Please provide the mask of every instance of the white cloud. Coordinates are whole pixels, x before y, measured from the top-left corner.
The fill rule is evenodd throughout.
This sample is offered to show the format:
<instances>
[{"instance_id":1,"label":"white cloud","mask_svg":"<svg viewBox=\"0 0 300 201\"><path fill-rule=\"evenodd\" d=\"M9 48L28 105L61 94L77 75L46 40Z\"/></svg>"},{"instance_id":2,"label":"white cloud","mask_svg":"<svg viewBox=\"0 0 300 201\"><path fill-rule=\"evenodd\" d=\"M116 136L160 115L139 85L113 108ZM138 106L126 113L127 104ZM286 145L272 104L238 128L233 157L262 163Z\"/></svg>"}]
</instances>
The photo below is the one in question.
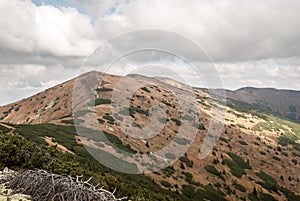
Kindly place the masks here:
<instances>
[{"instance_id":1,"label":"white cloud","mask_svg":"<svg viewBox=\"0 0 300 201\"><path fill-rule=\"evenodd\" d=\"M102 40L106 34L107 37L121 32L144 28L151 28L166 29L183 34L195 41L206 50L212 57L215 61L233 61L263 59L269 57L284 57L299 56L300 52L300 47L298 38L300 31L300 11L300 2L296 0L290 0L284 1L280 0L254 1L249 2L232 0L220 0L216 1L196 0L185 1L179 0L164 1L156 0L149 1L145 0L133 0L128 3L115 4L116 13L112 13L102 16L95 21L95 27L98 31L98 35ZM137 37L135 42L148 42Z\"/></svg>"},{"instance_id":2,"label":"white cloud","mask_svg":"<svg viewBox=\"0 0 300 201\"><path fill-rule=\"evenodd\" d=\"M159 0L148 1L144 0L120 1L114 0L110 1L94 0L90 1L74 0L68 0L66 6L74 6L79 10L69 7L56 8L50 5L36 7L31 1L11 0L0 0L0 23L1 27L0 40L2 49L36 53L48 53L58 56L86 56L102 41L114 35L124 32L144 28L156 28L169 30L183 34L195 41L201 46L217 61L230 61L253 60L271 57L283 57L300 56L300 43L298 39L300 32L300 2L296 0L290 0L284 1L280 0L254 1L249 2L232 0L205 1L193 0L188 1L176 0L163 1ZM147 43L143 38L137 38L132 42ZM85 13L81 14L78 10Z\"/></svg>"},{"instance_id":3,"label":"white cloud","mask_svg":"<svg viewBox=\"0 0 300 201\"><path fill-rule=\"evenodd\" d=\"M196 42L207 51L217 64L217 68L226 88L235 89L242 86L267 86L281 88L299 89L300 65L300 44L299 40L300 32L300 2L296 0L241 1L235 0L191 0L187 1L179 0L132 0L128 1L114 0L105 1L101 0L66 0L67 4L62 7L49 5L37 6L28 0L0 0L0 89L1 93L0 104L21 98L72 77L77 74L83 60L88 55L102 42L115 35L138 29L149 28L170 30L186 36ZM191 58L195 58L195 52L186 44L175 39L170 42L154 34L150 38L143 35L136 35L123 43L116 44L101 57L102 65L109 63L109 55L118 55L119 51L125 48L131 49L156 45L170 47L177 46ZM149 57L137 56L124 66L112 70L118 74L136 70L136 64L148 61ZM177 66L175 70L188 78L189 83L199 83L198 77ZM202 69L207 69L205 63L208 57L200 57ZM156 55L153 59L162 62L162 58ZM91 70L95 67L91 65Z\"/></svg>"},{"instance_id":4,"label":"white cloud","mask_svg":"<svg viewBox=\"0 0 300 201\"><path fill-rule=\"evenodd\" d=\"M52 66L28 65L0 65L0 73L1 77L0 82L0 104L8 103L14 101L18 100L46 89L67 80L68 79L75 76L78 73L72 69L64 67L60 65Z\"/></svg>"},{"instance_id":5,"label":"white cloud","mask_svg":"<svg viewBox=\"0 0 300 201\"><path fill-rule=\"evenodd\" d=\"M283 89L293 89L300 90L300 59L290 58L284 59L267 59L255 61L248 62L230 63L218 63L217 68L223 81L225 88L236 89L244 86L263 87L269 87Z\"/></svg>"},{"instance_id":6,"label":"white cloud","mask_svg":"<svg viewBox=\"0 0 300 201\"><path fill-rule=\"evenodd\" d=\"M95 44L93 40L94 34L94 30L89 17L80 13L75 8L64 8L60 9L47 5L36 7L31 1L9 0L0 0L0 24L1 28L0 35L0 47L2 50L28 53L42 54L49 54L57 56L83 56L88 54L95 48Z\"/></svg>"}]
</instances>

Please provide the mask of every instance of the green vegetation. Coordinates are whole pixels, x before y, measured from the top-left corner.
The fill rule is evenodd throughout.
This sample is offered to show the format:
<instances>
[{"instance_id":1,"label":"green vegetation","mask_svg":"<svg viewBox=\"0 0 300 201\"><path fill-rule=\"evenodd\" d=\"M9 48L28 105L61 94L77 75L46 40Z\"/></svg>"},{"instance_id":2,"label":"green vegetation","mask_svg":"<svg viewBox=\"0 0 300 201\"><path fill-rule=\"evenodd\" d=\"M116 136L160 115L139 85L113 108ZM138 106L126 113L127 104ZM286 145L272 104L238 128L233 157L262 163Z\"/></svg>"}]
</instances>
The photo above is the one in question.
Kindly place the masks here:
<instances>
[{"instance_id":1,"label":"green vegetation","mask_svg":"<svg viewBox=\"0 0 300 201\"><path fill-rule=\"evenodd\" d=\"M129 153L134 153L132 154L138 153L135 150L131 149L130 145L128 144L129 145L124 145L120 139L116 136L107 132L104 131L103 133L104 133L106 137L110 142L111 143L116 147L121 150Z\"/></svg>"},{"instance_id":2,"label":"green vegetation","mask_svg":"<svg viewBox=\"0 0 300 201\"><path fill-rule=\"evenodd\" d=\"M136 112L142 114L146 116L149 116L149 111L146 111L140 108L136 107L131 107L126 109L130 110L129 111L129 115L134 115Z\"/></svg>"},{"instance_id":3,"label":"green vegetation","mask_svg":"<svg viewBox=\"0 0 300 201\"><path fill-rule=\"evenodd\" d=\"M260 199L264 201L277 201L272 195L265 193L263 193L260 195Z\"/></svg>"},{"instance_id":4,"label":"green vegetation","mask_svg":"<svg viewBox=\"0 0 300 201\"><path fill-rule=\"evenodd\" d=\"M239 166L239 165L232 161L227 159L224 159L225 164L231 169L231 173L238 178L240 178L243 176L241 175L246 175L246 173L244 169Z\"/></svg>"},{"instance_id":5,"label":"green vegetation","mask_svg":"<svg viewBox=\"0 0 300 201\"><path fill-rule=\"evenodd\" d=\"M241 144L243 145L247 145L249 144L244 141L237 141Z\"/></svg>"},{"instance_id":6,"label":"green vegetation","mask_svg":"<svg viewBox=\"0 0 300 201\"><path fill-rule=\"evenodd\" d=\"M164 174L168 177L172 176L174 174L175 170L174 170L173 166L170 166L166 167L166 168L162 170Z\"/></svg>"},{"instance_id":7,"label":"green vegetation","mask_svg":"<svg viewBox=\"0 0 300 201\"><path fill-rule=\"evenodd\" d=\"M227 153L233 160L234 162L238 164L241 168L246 169L252 170L252 167L240 157L237 155L233 153Z\"/></svg>"},{"instance_id":8,"label":"green vegetation","mask_svg":"<svg viewBox=\"0 0 300 201\"><path fill-rule=\"evenodd\" d=\"M193 161L189 159L185 156L183 156L179 158L180 161L185 163L188 167L193 167Z\"/></svg>"},{"instance_id":9,"label":"green vegetation","mask_svg":"<svg viewBox=\"0 0 300 201\"><path fill-rule=\"evenodd\" d=\"M239 184L235 182L233 182L233 186L236 190L237 189L242 192L246 192L246 188L240 184Z\"/></svg>"},{"instance_id":10,"label":"green vegetation","mask_svg":"<svg viewBox=\"0 0 300 201\"><path fill-rule=\"evenodd\" d=\"M99 92L106 92L113 91L113 89L109 88L97 88L96 91Z\"/></svg>"},{"instance_id":11,"label":"green vegetation","mask_svg":"<svg viewBox=\"0 0 300 201\"><path fill-rule=\"evenodd\" d=\"M265 155L267 154L263 151L259 151L259 152L261 155Z\"/></svg>"},{"instance_id":12,"label":"green vegetation","mask_svg":"<svg viewBox=\"0 0 300 201\"><path fill-rule=\"evenodd\" d=\"M285 188L278 185L275 179L263 171L259 171L261 172L254 173L264 182L258 181L256 182L264 188L270 191L270 192L272 191L278 193L276 192L280 191L283 193L284 193L288 200L300 200L300 196L295 195L294 193ZM265 199L269 199L270 197L266 195L268 197Z\"/></svg>"},{"instance_id":13,"label":"green vegetation","mask_svg":"<svg viewBox=\"0 0 300 201\"><path fill-rule=\"evenodd\" d=\"M205 130L206 129L204 125L200 123L196 124L198 123L193 123L193 125L191 125L199 130Z\"/></svg>"},{"instance_id":14,"label":"green vegetation","mask_svg":"<svg viewBox=\"0 0 300 201\"><path fill-rule=\"evenodd\" d=\"M300 124L299 124L285 120L272 116L266 116L269 126L272 127L273 130L279 130L283 131L281 136L279 137L279 141L278 143L283 146L286 146L290 144L298 151L300 151L300 144L295 142L298 140L300 140ZM286 125L291 128L291 129L293 133L292 133L285 127L282 125Z\"/></svg>"},{"instance_id":15,"label":"green vegetation","mask_svg":"<svg viewBox=\"0 0 300 201\"><path fill-rule=\"evenodd\" d=\"M162 182L161 180L161 183L164 187L169 188L173 187L172 186L169 182L163 180Z\"/></svg>"},{"instance_id":16,"label":"green vegetation","mask_svg":"<svg viewBox=\"0 0 300 201\"><path fill-rule=\"evenodd\" d=\"M165 156L167 158L172 160L176 159L176 156L174 154L170 153L166 153Z\"/></svg>"},{"instance_id":17,"label":"green vegetation","mask_svg":"<svg viewBox=\"0 0 300 201\"><path fill-rule=\"evenodd\" d=\"M176 123L177 126L181 126L181 123L183 123L179 120L175 118L171 118L172 121Z\"/></svg>"},{"instance_id":18,"label":"green vegetation","mask_svg":"<svg viewBox=\"0 0 300 201\"><path fill-rule=\"evenodd\" d=\"M189 115L188 116L187 114L183 116L182 119L187 121L191 121L190 122L194 120L194 118Z\"/></svg>"},{"instance_id":19,"label":"green vegetation","mask_svg":"<svg viewBox=\"0 0 300 201\"><path fill-rule=\"evenodd\" d=\"M169 107L173 107L173 105L167 101L165 100L163 100L162 103L163 103L167 106Z\"/></svg>"},{"instance_id":20,"label":"green vegetation","mask_svg":"<svg viewBox=\"0 0 300 201\"><path fill-rule=\"evenodd\" d=\"M76 124L74 125L78 125L85 122L83 119L70 119L68 120L62 120L61 123L73 125Z\"/></svg>"},{"instance_id":21,"label":"green vegetation","mask_svg":"<svg viewBox=\"0 0 300 201\"><path fill-rule=\"evenodd\" d=\"M111 104L111 100L109 99L97 98L99 99L95 99L95 101L92 101L87 105L91 106L95 106L105 104Z\"/></svg>"},{"instance_id":22,"label":"green vegetation","mask_svg":"<svg viewBox=\"0 0 300 201\"><path fill-rule=\"evenodd\" d=\"M1 125L0 126L0 135L2 133L6 133L10 131L11 130L6 127Z\"/></svg>"},{"instance_id":23,"label":"green vegetation","mask_svg":"<svg viewBox=\"0 0 300 201\"><path fill-rule=\"evenodd\" d=\"M238 124L236 125L240 128L247 129L244 125L240 124Z\"/></svg>"},{"instance_id":24,"label":"green vegetation","mask_svg":"<svg viewBox=\"0 0 300 201\"><path fill-rule=\"evenodd\" d=\"M0 168L2 169L6 166L13 168L40 168L44 166L51 156L52 150L45 148L39 147L35 147L35 143L27 141L22 137L18 135L14 134L13 135L9 134L0 134Z\"/></svg>"},{"instance_id":25,"label":"green vegetation","mask_svg":"<svg viewBox=\"0 0 300 201\"><path fill-rule=\"evenodd\" d=\"M224 201L227 200L223 197L225 197L225 194L219 190L215 189L211 184L204 186L204 191L199 190L197 193L198 193L200 198L202 197L207 199L212 200Z\"/></svg>"},{"instance_id":26,"label":"green vegetation","mask_svg":"<svg viewBox=\"0 0 300 201\"><path fill-rule=\"evenodd\" d=\"M160 123L164 123L163 124L169 121L169 119L162 117L158 119Z\"/></svg>"},{"instance_id":27,"label":"green vegetation","mask_svg":"<svg viewBox=\"0 0 300 201\"><path fill-rule=\"evenodd\" d=\"M277 113L273 111L272 110L271 108L264 104L256 103L250 104L243 102L230 99L229 99L227 103L228 106L237 110L241 112L253 113L253 111L260 112L264 113L269 114L277 115Z\"/></svg>"},{"instance_id":28,"label":"green vegetation","mask_svg":"<svg viewBox=\"0 0 300 201\"><path fill-rule=\"evenodd\" d=\"M188 198L187 200L195 200L199 201L206 200L212 200L225 201L225 194L219 190L215 189L210 183L209 185L207 185L202 189L197 189L197 190L191 185L183 185L182 192L184 196Z\"/></svg>"},{"instance_id":29,"label":"green vegetation","mask_svg":"<svg viewBox=\"0 0 300 201\"><path fill-rule=\"evenodd\" d=\"M220 137L219 140L224 142L227 143L228 143L228 140L225 138L224 137Z\"/></svg>"},{"instance_id":30,"label":"green vegetation","mask_svg":"<svg viewBox=\"0 0 300 201\"><path fill-rule=\"evenodd\" d=\"M225 164L231 169L231 173L238 178L240 178L243 176L241 175L246 175L245 169L247 169L251 170L252 168L251 166L240 157L233 153L228 153L228 154L232 159L233 160L225 159L224 160Z\"/></svg>"},{"instance_id":31,"label":"green vegetation","mask_svg":"<svg viewBox=\"0 0 300 201\"><path fill-rule=\"evenodd\" d=\"M269 175L264 172L265 171L262 171L255 173L256 175L257 176L265 182L262 182L258 181L257 183L264 187L265 189L276 192L278 191L278 185L275 179Z\"/></svg>"},{"instance_id":32,"label":"green vegetation","mask_svg":"<svg viewBox=\"0 0 300 201\"><path fill-rule=\"evenodd\" d=\"M190 140L183 138L176 137L175 139L174 137L174 140L177 144L184 145L190 144L192 142Z\"/></svg>"},{"instance_id":33,"label":"green vegetation","mask_svg":"<svg viewBox=\"0 0 300 201\"><path fill-rule=\"evenodd\" d=\"M76 118L86 115L88 113L92 113L92 111L90 110L82 110L78 111L74 113L74 117Z\"/></svg>"},{"instance_id":34,"label":"green vegetation","mask_svg":"<svg viewBox=\"0 0 300 201\"><path fill-rule=\"evenodd\" d=\"M74 137L76 135L76 131L74 126L65 126L50 124L37 124L35 125L16 125L15 128L16 128L15 133L18 133L23 136L28 140L29 140L43 144L47 144L44 139L41 139L46 136L55 138L57 143L65 145L68 149L72 150L73 148L74 147L78 145L75 140Z\"/></svg>"},{"instance_id":35,"label":"green vegetation","mask_svg":"<svg viewBox=\"0 0 300 201\"><path fill-rule=\"evenodd\" d=\"M113 125L115 122L113 117L109 115L105 115L104 117L103 115L103 119L107 120L108 123Z\"/></svg>"},{"instance_id":36,"label":"green vegetation","mask_svg":"<svg viewBox=\"0 0 300 201\"><path fill-rule=\"evenodd\" d=\"M146 91L144 92L150 93L150 90L146 87L142 87L141 90Z\"/></svg>"},{"instance_id":37,"label":"green vegetation","mask_svg":"<svg viewBox=\"0 0 300 201\"><path fill-rule=\"evenodd\" d=\"M131 200L136 201L140 198L148 200L166 200L164 201L187 200L183 196L170 191L161 189L151 178L143 175L129 175L113 171L107 168L102 165L89 155L83 146L73 143L74 134L75 130L74 127L68 126L62 126L47 124L42 124L38 125L13 125L16 129L15 133L21 132L24 137L17 134L0 134L0 168L6 167L17 170L25 168L39 168L44 169L52 173L63 174L68 174L73 176L78 175L84 175L84 179L87 179L92 176L94 178L93 183L95 184L101 182L101 185L104 185L106 189L112 191L117 188L116 195L118 197L128 196ZM49 136L53 136L58 141L64 140L66 141L61 143L76 153L76 155L64 154L39 142L40 136L46 135ZM109 136L110 140L116 141L118 140ZM7 129L0 127L1 131ZM75 146L73 150L71 146ZM113 156L107 156L110 158Z\"/></svg>"},{"instance_id":38,"label":"green vegetation","mask_svg":"<svg viewBox=\"0 0 300 201\"><path fill-rule=\"evenodd\" d=\"M214 166L209 165L204 167L206 171L218 177L219 178L220 178L225 181L225 179L221 174Z\"/></svg>"},{"instance_id":39,"label":"green vegetation","mask_svg":"<svg viewBox=\"0 0 300 201\"><path fill-rule=\"evenodd\" d=\"M281 159L279 157L275 156L272 157L274 160L281 161Z\"/></svg>"},{"instance_id":40,"label":"green vegetation","mask_svg":"<svg viewBox=\"0 0 300 201\"><path fill-rule=\"evenodd\" d=\"M259 199L257 195L258 194L249 193L248 195L248 199L251 201L259 201Z\"/></svg>"},{"instance_id":41,"label":"green vegetation","mask_svg":"<svg viewBox=\"0 0 300 201\"><path fill-rule=\"evenodd\" d=\"M268 131L273 131L273 126L268 123L264 122L259 122L261 123L256 124L254 128L259 131L261 130L261 128Z\"/></svg>"},{"instance_id":42,"label":"green vegetation","mask_svg":"<svg viewBox=\"0 0 300 201\"><path fill-rule=\"evenodd\" d=\"M281 136L279 137L279 141L278 143L283 146L286 146L290 144L297 150L300 151L300 144L296 143L296 141L300 139L300 125L296 123L281 119L277 117L266 115L264 115L264 120L268 122L262 122L256 125L255 125L254 129L258 131L262 129L269 131L276 131L281 132ZM292 132L287 128L283 125L286 125L291 128Z\"/></svg>"}]
</instances>

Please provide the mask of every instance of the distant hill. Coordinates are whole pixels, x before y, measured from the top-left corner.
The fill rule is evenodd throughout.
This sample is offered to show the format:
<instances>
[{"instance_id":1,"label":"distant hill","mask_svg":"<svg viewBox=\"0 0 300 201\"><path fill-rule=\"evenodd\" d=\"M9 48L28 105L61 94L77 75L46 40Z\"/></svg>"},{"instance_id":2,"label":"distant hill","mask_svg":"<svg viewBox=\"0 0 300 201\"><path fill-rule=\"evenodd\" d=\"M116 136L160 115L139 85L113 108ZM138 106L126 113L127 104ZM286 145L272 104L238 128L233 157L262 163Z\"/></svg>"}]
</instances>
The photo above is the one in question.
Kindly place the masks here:
<instances>
[{"instance_id":1,"label":"distant hill","mask_svg":"<svg viewBox=\"0 0 300 201\"><path fill-rule=\"evenodd\" d=\"M235 91L231 91L227 90L226 92L229 104L239 107L241 109L255 110L261 112L274 115L282 118L290 120L294 122L300 123L300 91L288 90L282 90L270 88L261 88L245 87Z\"/></svg>"}]
</instances>

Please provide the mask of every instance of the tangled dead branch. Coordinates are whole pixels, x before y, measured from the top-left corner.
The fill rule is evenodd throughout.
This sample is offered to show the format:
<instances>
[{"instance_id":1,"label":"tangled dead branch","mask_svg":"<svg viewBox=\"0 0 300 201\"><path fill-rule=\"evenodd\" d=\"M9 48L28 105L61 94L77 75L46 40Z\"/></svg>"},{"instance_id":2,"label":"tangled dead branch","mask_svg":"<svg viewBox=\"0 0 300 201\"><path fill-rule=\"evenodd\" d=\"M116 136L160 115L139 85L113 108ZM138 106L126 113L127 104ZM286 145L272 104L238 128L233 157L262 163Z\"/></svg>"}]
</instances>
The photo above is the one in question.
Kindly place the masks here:
<instances>
[{"instance_id":1,"label":"tangled dead branch","mask_svg":"<svg viewBox=\"0 0 300 201\"><path fill-rule=\"evenodd\" d=\"M118 201L128 199L126 198L117 198L114 196L115 190L114 192L110 192L102 188L98 188L90 183L91 178L86 181L82 180L82 177L78 176L75 178L70 176L53 174L47 172L43 170L28 170L21 173L17 173L7 172L5 176L0 180L0 184L6 182L6 187L12 189L14 193L20 193L32 196L33 201Z\"/></svg>"}]
</instances>

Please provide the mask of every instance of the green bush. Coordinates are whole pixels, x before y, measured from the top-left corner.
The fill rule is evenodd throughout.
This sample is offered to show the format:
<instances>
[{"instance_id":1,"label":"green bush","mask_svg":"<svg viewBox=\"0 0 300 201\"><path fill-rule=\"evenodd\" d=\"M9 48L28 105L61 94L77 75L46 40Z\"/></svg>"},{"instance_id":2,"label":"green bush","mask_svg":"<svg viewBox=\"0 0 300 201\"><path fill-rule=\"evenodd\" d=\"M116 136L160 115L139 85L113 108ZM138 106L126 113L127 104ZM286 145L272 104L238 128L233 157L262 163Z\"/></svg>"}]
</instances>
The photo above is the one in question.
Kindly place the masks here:
<instances>
[{"instance_id":1,"label":"green bush","mask_svg":"<svg viewBox=\"0 0 300 201\"><path fill-rule=\"evenodd\" d=\"M248 195L248 199L251 201L259 201L259 197L258 199L257 195L252 194L254 193L249 193Z\"/></svg>"},{"instance_id":2,"label":"green bush","mask_svg":"<svg viewBox=\"0 0 300 201\"><path fill-rule=\"evenodd\" d=\"M224 142L227 143L228 143L228 140L225 138L224 137L220 137L219 140Z\"/></svg>"},{"instance_id":3,"label":"green bush","mask_svg":"<svg viewBox=\"0 0 300 201\"><path fill-rule=\"evenodd\" d=\"M233 187L236 189L240 190L242 192L246 192L246 188L240 184L239 184L235 182L233 182Z\"/></svg>"},{"instance_id":4,"label":"green bush","mask_svg":"<svg viewBox=\"0 0 300 201\"><path fill-rule=\"evenodd\" d=\"M256 173L255 174L255 175L262 179L264 182L257 181L256 183L260 184L261 186L270 191L277 192L278 192L278 185L275 179L269 175L264 172L265 171L261 171Z\"/></svg>"},{"instance_id":5,"label":"green bush","mask_svg":"<svg viewBox=\"0 0 300 201\"><path fill-rule=\"evenodd\" d=\"M169 107L173 107L173 105L167 101L165 100L163 100L162 103L163 103L167 106Z\"/></svg>"},{"instance_id":6,"label":"green bush","mask_svg":"<svg viewBox=\"0 0 300 201\"><path fill-rule=\"evenodd\" d=\"M184 174L186 178L193 178L193 175L191 173L187 172L183 172L183 174Z\"/></svg>"},{"instance_id":7,"label":"green bush","mask_svg":"<svg viewBox=\"0 0 300 201\"><path fill-rule=\"evenodd\" d=\"M193 125L191 125L199 130L205 130L206 129L204 125L200 123L196 124L198 123L193 123Z\"/></svg>"},{"instance_id":8,"label":"green bush","mask_svg":"<svg viewBox=\"0 0 300 201\"><path fill-rule=\"evenodd\" d=\"M177 144L184 145L190 144L192 142L190 140L183 138L176 137L175 139L174 137L174 140Z\"/></svg>"},{"instance_id":9,"label":"green bush","mask_svg":"<svg viewBox=\"0 0 300 201\"><path fill-rule=\"evenodd\" d=\"M178 126L181 126L182 122L179 120L175 118L171 118L172 121L176 123L175 124Z\"/></svg>"},{"instance_id":10,"label":"green bush","mask_svg":"<svg viewBox=\"0 0 300 201\"><path fill-rule=\"evenodd\" d=\"M167 158L172 160L176 159L176 156L174 154L170 153L166 153L165 156Z\"/></svg>"},{"instance_id":11,"label":"green bush","mask_svg":"<svg viewBox=\"0 0 300 201\"><path fill-rule=\"evenodd\" d=\"M225 196L225 195L222 191L215 189L211 184L204 186L204 190L199 189L196 193L198 199L196 200L202 200L206 199L216 201L214 200L222 201L226 201Z\"/></svg>"},{"instance_id":12,"label":"green bush","mask_svg":"<svg viewBox=\"0 0 300 201\"><path fill-rule=\"evenodd\" d=\"M146 87L142 87L141 89L146 92L149 93L150 93L150 90Z\"/></svg>"},{"instance_id":13,"label":"green bush","mask_svg":"<svg viewBox=\"0 0 300 201\"><path fill-rule=\"evenodd\" d=\"M23 136L28 140L32 140L32 141L47 145L46 141L45 140L41 138L46 136L55 138L58 143L63 145L67 147L68 149L72 150L72 147L77 145L77 143L74 137L77 133L75 127L73 126L66 126L50 124L36 124L34 125L18 125L14 126L16 127L15 133L18 133Z\"/></svg>"},{"instance_id":14,"label":"green bush","mask_svg":"<svg viewBox=\"0 0 300 201\"><path fill-rule=\"evenodd\" d=\"M247 169L252 170L252 167L240 157L237 155L233 153L227 153L233 160L233 161L239 165L242 169Z\"/></svg>"},{"instance_id":15,"label":"green bush","mask_svg":"<svg viewBox=\"0 0 300 201\"><path fill-rule=\"evenodd\" d=\"M264 201L277 201L272 195L264 193L261 193L260 195L260 199Z\"/></svg>"},{"instance_id":16,"label":"green bush","mask_svg":"<svg viewBox=\"0 0 300 201\"><path fill-rule=\"evenodd\" d=\"M105 104L111 104L111 100L107 99L99 98L97 99L93 102L89 103L90 106L96 105L94 106Z\"/></svg>"},{"instance_id":17,"label":"green bush","mask_svg":"<svg viewBox=\"0 0 300 201\"><path fill-rule=\"evenodd\" d=\"M82 110L78 111L74 113L74 117L76 118L86 115L87 113L91 113L94 111L88 110Z\"/></svg>"},{"instance_id":18,"label":"green bush","mask_svg":"<svg viewBox=\"0 0 300 201\"><path fill-rule=\"evenodd\" d=\"M116 136L110 133L104 131L103 133L104 133L106 137L109 141L111 143L116 147L121 150L129 153L134 153L132 154L138 153L135 150L131 149L130 145L124 145L120 139Z\"/></svg>"},{"instance_id":19,"label":"green bush","mask_svg":"<svg viewBox=\"0 0 300 201\"><path fill-rule=\"evenodd\" d=\"M259 151L259 152L261 155L265 155L267 154L263 151Z\"/></svg>"},{"instance_id":20,"label":"green bush","mask_svg":"<svg viewBox=\"0 0 300 201\"><path fill-rule=\"evenodd\" d=\"M249 144L244 141L237 141L241 144L243 145L247 145Z\"/></svg>"},{"instance_id":21,"label":"green bush","mask_svg":"<svg viewBox=\"0 0 300 201\"><path fill-rule=\"evenodd\" d=\"M240 157L237 155L233 153L227 153L232 159L233 160L224 159L224 163L231 169L231 173L238 178L240 178L243 176L241 175L246 175L245 169L247 169L251 170L252 168L251 166Z\"/></svg>"},{"instance_id":22,"label":"green bush","mask_svg":"<svg viewBox=\"0 0 300 201\"><path fill-rule=\"evenodd\" d=\"M165 187L170 188L173 186L168 182L163 180L162 182L161 180L161 184Z\"/></svg>"},{"instance_id":23,"label":"green bush","mask_svg":"<svg viewBox=\"0 0 300 201\"><path fill-rule=\"evenodd\" d=\"M225 159L224 158L224 163L231 169L231 173L238 178L240 178L243 176L241 175L246 175L246 174L245 170L238 165L238 164L233 161Z\"/></svg>"},{"instance_id":24,"label":"green bush","mask_svg":"<svg viewBox=\"0 0 300 201\"><path fill-rule=\"evenodd\" d=\"M140 108L136 107L131 107L127 110L129 110L129 115L132 115L130 116L134 115L135 112L142 114L146 116L149 116L149 111L146 111ZM121 114L125 114L126 109L125 111L121 112L123 111L120 112Z\"/></svg>"},{"instance_id":25,"label":"green bush","mask_svg":"<svg viewBox=\"0 0 300 201\"><path fill-rule=\"evenodd\" d=\"M281 161L281 159L279 157L275 156L272 157L274 160Z\"/></svg>"},{"instance_id":26,"label":"green bush","mask_svg":"<svg viewBox=\"0 0 300 201\"><path fill-rule=\"evenodd\" d=\"M190 122L194 120L194 118L189 115L188 116L187 114L183 116L182 119L187 121L191 121Z\"/></svg>"},{"instance_id":27,"label":"green bush","mask_svg":"<svg viewBox=\"0 0 300 201\"><path fill-rule=\"evenodd\" d=\"M114 118L113 117L109 115L105 115L104 117L103 115L103 118L109 121L114 122Z\"/></svg>"},{"instance_id":28,"label":"green bush","mask_svg":"<svg viewBox=\"0 0 300 201\"><path fill-rule=\"evenodd\" d=\"M195 199L196 197L195 192L195 188L193 186L189 185L182 185L182 194L186 197L190 199Z\"/></svg>"},{"instance_id":29,"label":"green bush","mask_svg":"<svg viewBox=\"0 0 300 201\"><path fill-rule=\"evenodd\" d=\"M31 168L40 168L49 160L50 156L50 154L44 153L48 150L45 148L36 147L35 144L27 141L22 137L18 135L14 134L15 135L7 134L0 134L0 165L2 169L5 165L6 166L10 168L14 167Z\"/></svg>"},{"instance_id":30,"label":"green bush","mask_svg":"<svg viewBox=\"0 0 300 201\"><path fill-rule=\"evenodd\" d=\"M188 159L186 156L183 156L179 158L180 161L185 163L188 167L193 167L193 161Z\"/></svg>"},{"instance_id":31,"label":"green bush","mask_svg":"<svg viewBox=\"0 0 300 201\"><path fill-rule=\"evenodd\" d=\"M113 91L113 89L109 88L97 88L96 91L99 92L106 92Z\"/></svg>"},{"instance_id":32,"label":"green bush","mask_svg":"<svg viewBox=\"0 0 300 201\"><path fill-rule=\"evenodd\" d=\"M221 174L214 166L210 165L204 167L206 171L222 179L222 180L226 180L225 179Z\"/></svg>"},{"instance_id":33,"label":"green bush","mask_svg":"<svg viewBox=\"0 0 300 201\"><path fill-rule=\"evenodd\" d=\"M95 105L96 105L111 104L111 100L102 98L97 98L95 101Z\"/></svg>"},{"instance_id":34,"label":"green bush","mask_svg":"<svg viewBox=\"0 0 300 201\"><path fill-rule=\"evenodd\" d=\"M78 125L85 122L83 119L71 119L69 120L62 120L61 123L73 125L76 124L74 125Z\"/></svg>"},{"instance_id":35,"label":"green bush","mask_svg":"<svg viewBox=\"0 0 300 201\"><path fill-rule=\"evenodd\" d=\"M6 133L10 131L11 129L8 128L4 126L0 125L0 135L2 133Z\"/></svg>"},{"instance_id":36,"label":"green bush","mask_svg":"<svg viewBox=\"0 0 300 201\"><path fill-rule=\"evenodd\" d=\"M169 177L173 175L175 171L173 167L174 166L169 166L165 168L161 171L168 177Z\"/></svg>"}]
</instances>

